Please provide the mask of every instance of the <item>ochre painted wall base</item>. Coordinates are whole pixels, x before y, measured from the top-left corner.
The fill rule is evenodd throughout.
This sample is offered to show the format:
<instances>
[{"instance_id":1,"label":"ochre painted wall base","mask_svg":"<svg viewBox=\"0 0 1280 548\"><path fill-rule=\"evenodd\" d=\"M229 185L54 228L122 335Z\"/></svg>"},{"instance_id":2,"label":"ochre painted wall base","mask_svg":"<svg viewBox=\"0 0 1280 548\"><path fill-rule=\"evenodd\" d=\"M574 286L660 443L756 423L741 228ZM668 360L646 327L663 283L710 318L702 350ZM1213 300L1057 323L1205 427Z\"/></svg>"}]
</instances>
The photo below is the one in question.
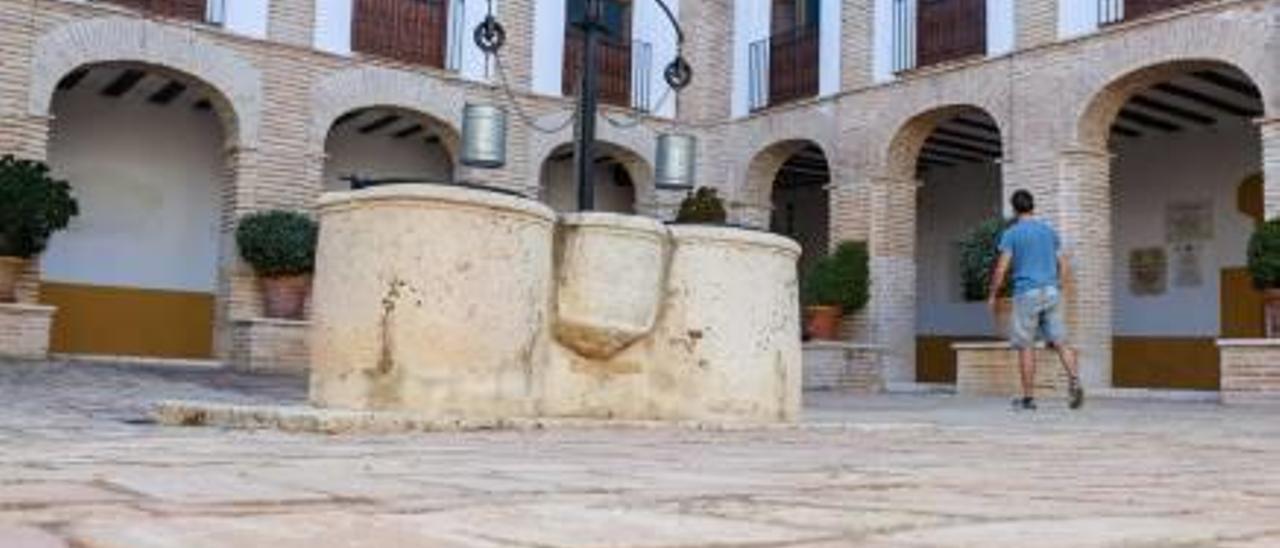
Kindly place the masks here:
<instances>
[{"instance_id":1,"label":"ochre painted wall base","mask_svg":"<svg viewBox=\"0 0 1280 548\"><path fill-rule=\"evenodd\" d=\"M55 353L92 354L173 358L209 358L213 356L213 339L215 298L213 294L204 293L44 282L41 286L40 302L57 307L51 335L50 350Z\"/></svg>"}]
</instances>

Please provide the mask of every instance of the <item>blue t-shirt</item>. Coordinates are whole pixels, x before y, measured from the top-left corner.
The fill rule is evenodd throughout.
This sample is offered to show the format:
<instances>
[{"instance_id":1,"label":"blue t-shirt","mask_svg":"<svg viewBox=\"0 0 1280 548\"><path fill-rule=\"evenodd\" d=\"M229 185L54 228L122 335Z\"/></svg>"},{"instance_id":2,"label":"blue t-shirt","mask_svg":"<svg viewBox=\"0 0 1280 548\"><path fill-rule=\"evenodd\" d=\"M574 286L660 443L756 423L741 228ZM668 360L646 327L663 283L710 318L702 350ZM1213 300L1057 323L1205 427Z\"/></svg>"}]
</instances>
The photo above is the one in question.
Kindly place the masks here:
<instances>
[{"instance_id":1,"label":"blue t-shirt","mask_svg":"<svg viewBox=\"0 0 1280 548\"><path fill-rule=\"evenodd\" d=\"M1060 247L1060 241L1056 231L1045 223L1034 219L1022 219L1003 231L998 245L999 251L1003 254L1012 254L1011 271L1013 295L1019 295L1032 290L1049 287L1059 287L1058 258Z\"/></svg>"}]
</instances>

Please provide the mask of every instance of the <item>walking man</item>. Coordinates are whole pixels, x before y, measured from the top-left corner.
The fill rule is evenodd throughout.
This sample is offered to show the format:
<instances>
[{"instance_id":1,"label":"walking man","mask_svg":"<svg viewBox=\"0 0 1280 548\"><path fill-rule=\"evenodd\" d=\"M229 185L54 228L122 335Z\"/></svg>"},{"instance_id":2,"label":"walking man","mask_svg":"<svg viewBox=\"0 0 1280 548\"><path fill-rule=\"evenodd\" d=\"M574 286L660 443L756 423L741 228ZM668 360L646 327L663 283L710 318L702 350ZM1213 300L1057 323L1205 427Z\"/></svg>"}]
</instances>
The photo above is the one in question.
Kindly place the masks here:
<instances>
[{"instance_id":1,"label":"walking man","mask_svg":"<svg viewBox=\"0 0 1280 548\"><path fill-rule=\"evenodd\" d=\"M1035 410L1034 385L1035 373L1034 346L1038 336L1056 352L1069 377L1069 408L1078 409L1083 405L1084 395L1078 376L1077 352L1068 345L1061 303L1061 281L1067 277L1067 263L1062 255L1059 235L1047 224L1035 218L1033 195L1025 190L1018 190L1012 195L1011 203L1017 219L1001 233L998 247L1000 255L991 283L988 306L994 311L1007 274L1012 280L1013 310L1010 333L1012 347L1018 351L1021 376L1022 398L1013 400L1015 409Z\"/></svg>"}]
</instances>

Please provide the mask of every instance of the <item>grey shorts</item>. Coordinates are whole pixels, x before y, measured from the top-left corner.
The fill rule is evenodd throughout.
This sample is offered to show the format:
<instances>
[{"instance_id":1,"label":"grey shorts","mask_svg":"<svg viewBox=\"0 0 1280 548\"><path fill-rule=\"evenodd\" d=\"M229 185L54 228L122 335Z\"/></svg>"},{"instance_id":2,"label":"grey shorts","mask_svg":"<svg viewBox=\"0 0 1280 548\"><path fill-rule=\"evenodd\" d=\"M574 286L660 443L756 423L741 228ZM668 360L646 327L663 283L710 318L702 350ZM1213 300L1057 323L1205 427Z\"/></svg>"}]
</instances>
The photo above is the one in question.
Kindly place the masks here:
<instances>
[{"instance_id":1,"label":"grey shorts","mask_svg":"<svg viewBox=\"0 0 1280 548\"><path fill-rule=\"evenodd\" d=\"M1052 345L1064 345L1067 341L1066 327L1064 322L1059 289L1052 287L1045 287L1031 290L1015 296L1013 300L1013 309L1010 332L1011 345L1018 349L1032 348L1038 338Z\"/></svg>"}]
</instances>

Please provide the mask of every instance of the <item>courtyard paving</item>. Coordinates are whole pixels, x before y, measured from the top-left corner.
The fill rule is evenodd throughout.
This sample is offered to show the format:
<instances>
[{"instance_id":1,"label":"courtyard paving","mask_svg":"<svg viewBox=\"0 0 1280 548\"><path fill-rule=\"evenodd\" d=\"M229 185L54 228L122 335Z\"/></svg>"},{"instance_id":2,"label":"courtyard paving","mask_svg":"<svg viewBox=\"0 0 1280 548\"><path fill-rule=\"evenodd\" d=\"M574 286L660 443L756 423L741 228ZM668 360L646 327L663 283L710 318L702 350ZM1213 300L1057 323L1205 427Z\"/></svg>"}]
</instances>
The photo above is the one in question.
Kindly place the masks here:
<instances>
[{"instance_id":1,"label":"courtyard paving","mask_svg":"<svg viewBox=\"0 0 1280 548\"><path fill-rule=\"evenodd\" d=\"M307 434L160 426L147 421L149 406L165 398L252 404L302 402L306 380L293 377L252 377L225 372L86 365L0 363L0 547L226 547L430 546L449 547L732 546L822 547L835 546L1280 546L1280 408L1225 408L1212 404L1096 400L1084 412L1068 412L1060 401L1046 401L1036 414L1013 414L1004 400L964 399L939 395L862 397L809 394L804 426L788 430L709 432L683 429L499 431L388 436Z\"/></svg>"}]
</instances>

